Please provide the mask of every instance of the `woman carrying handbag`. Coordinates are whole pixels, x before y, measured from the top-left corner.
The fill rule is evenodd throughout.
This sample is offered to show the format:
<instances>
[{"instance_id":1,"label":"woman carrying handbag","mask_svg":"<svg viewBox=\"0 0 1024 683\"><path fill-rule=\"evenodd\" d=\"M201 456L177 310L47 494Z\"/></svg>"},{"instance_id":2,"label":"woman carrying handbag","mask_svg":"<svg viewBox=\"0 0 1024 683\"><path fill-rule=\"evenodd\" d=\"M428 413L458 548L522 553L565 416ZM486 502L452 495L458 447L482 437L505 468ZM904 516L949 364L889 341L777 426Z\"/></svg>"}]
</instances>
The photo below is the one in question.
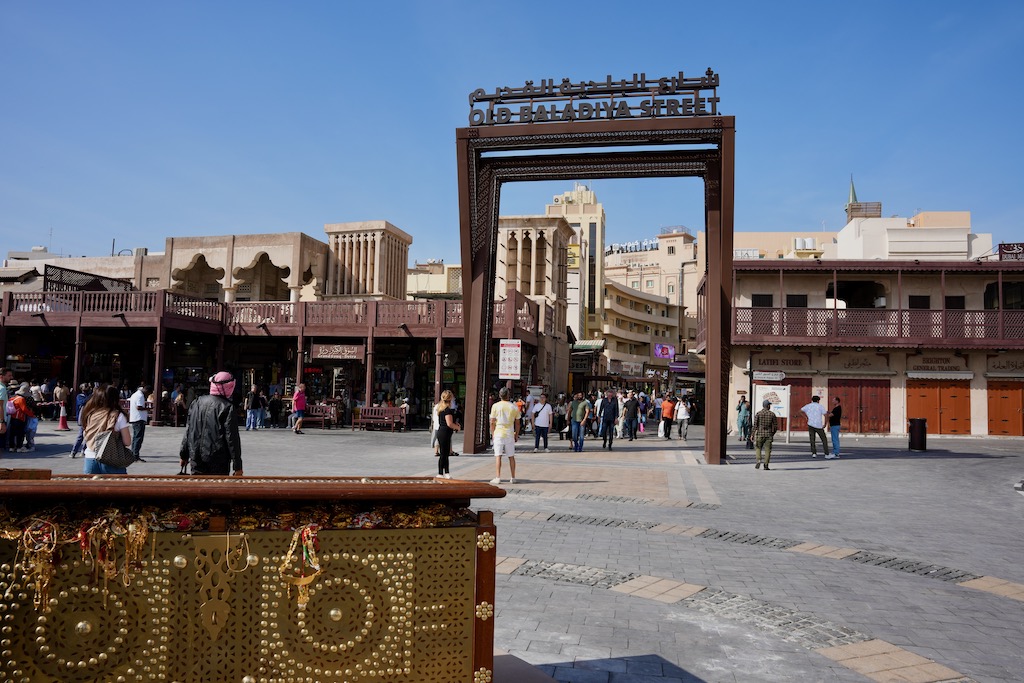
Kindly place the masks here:
<instances>
[{"instance_id":1,"label":"woman carrying handbag","mask_svg":"<svg viewBox=\"0 0 1024 683\"><path fill-rule=\"evenodd\" d=\"M116 387L105 385L94 391L82 410L80 420L83 427L85 445L84 474L127 474L127 466L120 467L102 463L98 458L98 449L102 449L103 443L108 439L120 439L125 448L131 446L131 435L128 420L119 407L119 393ZM107 433L112 433L109 437L104 438Z\"/></svg>"}]
</instances>

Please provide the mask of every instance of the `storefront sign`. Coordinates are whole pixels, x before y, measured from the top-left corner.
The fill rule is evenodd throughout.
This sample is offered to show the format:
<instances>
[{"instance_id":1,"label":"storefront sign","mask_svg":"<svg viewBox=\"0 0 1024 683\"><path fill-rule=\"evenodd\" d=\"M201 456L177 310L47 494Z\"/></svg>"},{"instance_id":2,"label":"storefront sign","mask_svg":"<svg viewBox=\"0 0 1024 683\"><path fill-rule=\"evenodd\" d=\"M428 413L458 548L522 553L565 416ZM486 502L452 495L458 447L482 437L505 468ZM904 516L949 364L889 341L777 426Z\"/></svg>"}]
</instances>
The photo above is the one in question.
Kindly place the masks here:
<instances>
[{"instance_id":1,"label":"storefront sign","mask_svg":"<svg viewBox=\"0 0 1024 683\"><path fill-rule=\"evenodd\" d=\"M643 370L643 363L623 361L621 365L622 374L634 376L642 374Z\"/></svg>"},{"instance_id":2,"label":"storefront sign","mask_svg":"<svg viewBox=\"0 0 1024 683\"><path fill-rule=\"evenodd\" d=\"M1024 261L1024 243L1003 243L999 245L999 261Z\"/></svg>"},{"instance_id":3,"label":"storefront sign","mask_svg":"<svg viewBox=\"0 0 1024 683\"><path fill-rule=\"evenodd\" d=\"M842 353L834 355L829 358L829 370L833 371L842 372L884 371L889 369L887 363L887 359L877 353L865 353L859 354Z\"/></svg>"},{"instance_id":4,"label":"storefront sign","mask_svg":"<svg viewBox=\"0 0 1024 683\"><path fill-rule=\"evenodd\" d=\"M362 361L364 358L364 345L319 344L312 344L312 360L355 360Z\"/></svg>"},{"instance_id":5,"label":"storefront sign","mask_svg":"<svg viewBox=\"0 0 1024 683\"><path fill-rule=\"evenodd\" d=\"M957 372L966 370L966 363L964 357L940 355L931 355L925 354L920 356L916 355L908 357L907 371L920 372Z\"/></svg>"},{"instance_id":6,"label":"storefront sign","mask_svg":"<svg viewBox=\"0 0 1024 683\"><path fill-rule=\"evenodd\" d=\"M765 356L755 356L755 365L757 370L775 371L779 370L783 371L788 370L804 370L809 369L809 362L807 358L803 356L789 357Z\"/></svg>"},{"instance_id":7,"label":"storefront sign","mask_svg":"<svg viewBox=\"0 0 1024 683\"><path fill-rule=\"evenodd\" d=\"M684 373L688 372L689 368L689 363L686 361L673 361L669 363L669 371L677 373Z\"/></svg>"},{"instance_id":8,"label":"storefront sign","mask_svg":"<svg viewBox=\"0 0 1024 683\"><path fill-rule=\"evenodd\" d=\"M592 357L590 354L575 354L570 357L570 372L581 373L585 373L589 371L591 367Z\"/></svg>"},{"instance_id":9,"label":"storefront sign","mask_svg":"<svg viewBox=\"0 0 1024 683\"><path fill-rule=\"evenodd\" d=\"M758 381L773 381L775 382L785 380L785 373L780 371L753 371L753 380Z\"/></svg>"},{"instance_id":10,"label":"storefront sign","mask_svg":"<svg viewBox=\"0 0 1024 683\"><path fill-rule=\"evenodd\" d=\"M521 379L522 351L521 344L521 340L515 339L502 339L499 343L499 379L506 379L517 380Z\"/></svg>"},{"instance_id":11,"label":"storefront sign","mask_svg":"<svg viewBox=\"0 0 1024 683\"><path fill-rule=\"evenodd\" d=\"M1024 373L1024 358L1020 357L1008 357L1003 355L993 357L989 357L987 371L994 373Z\"/></svg>"}]
</instances>

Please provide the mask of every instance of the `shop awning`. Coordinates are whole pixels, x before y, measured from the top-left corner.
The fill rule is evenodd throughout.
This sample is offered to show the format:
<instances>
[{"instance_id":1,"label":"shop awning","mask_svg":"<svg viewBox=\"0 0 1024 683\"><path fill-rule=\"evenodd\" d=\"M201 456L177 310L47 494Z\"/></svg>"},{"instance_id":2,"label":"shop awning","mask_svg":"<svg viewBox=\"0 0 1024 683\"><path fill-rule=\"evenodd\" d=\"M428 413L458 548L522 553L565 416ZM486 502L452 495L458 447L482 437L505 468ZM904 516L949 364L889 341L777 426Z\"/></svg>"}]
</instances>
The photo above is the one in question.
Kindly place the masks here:
<instances>
[{"instance_id":1,"label":"shop awning","mask_svg":"<svg viewBox=\"0 0 1024 683\"><path fill-rule=\"evenodd\" d=\"M908 379L925 379L948 380L970 380L974 378L974 372L970 371L907 371L906 375Z\"/></svg>"},{"instance_id":2,"label":"shop awning","mask_svg":"<svg viewBox=\"0 0 1024 683\"><path fill-rule=\"evenodd\" d=\"M605 349L606 340L602 339L593 339L591 340L580 340L571 345L570 352L573 353L588 353L599 352Z\"/></svg>"}]
</instances>

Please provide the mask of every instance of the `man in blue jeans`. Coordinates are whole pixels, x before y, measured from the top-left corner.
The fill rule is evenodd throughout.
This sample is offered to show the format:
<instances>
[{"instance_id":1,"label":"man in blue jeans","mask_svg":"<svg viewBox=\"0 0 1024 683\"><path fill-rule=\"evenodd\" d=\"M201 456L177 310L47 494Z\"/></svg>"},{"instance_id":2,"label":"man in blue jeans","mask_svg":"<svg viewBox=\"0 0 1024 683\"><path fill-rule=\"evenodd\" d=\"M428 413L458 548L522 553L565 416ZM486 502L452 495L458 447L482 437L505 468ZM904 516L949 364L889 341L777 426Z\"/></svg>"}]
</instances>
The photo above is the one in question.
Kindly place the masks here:
<instances>
[{"instance_id":1,"label":"man in blue jeans","mask_svg":"<svg viewBox=\"0 0 1024 683\"><path fill-rule=\"evenodd\" d=\"M585 424L592 411L592 407L589 401L585 399L581 391L576 393L575 398L570 407L571 428L572 440L572 450L576 452L582 452L583 448Z\"/></svg>"}]
</instances>

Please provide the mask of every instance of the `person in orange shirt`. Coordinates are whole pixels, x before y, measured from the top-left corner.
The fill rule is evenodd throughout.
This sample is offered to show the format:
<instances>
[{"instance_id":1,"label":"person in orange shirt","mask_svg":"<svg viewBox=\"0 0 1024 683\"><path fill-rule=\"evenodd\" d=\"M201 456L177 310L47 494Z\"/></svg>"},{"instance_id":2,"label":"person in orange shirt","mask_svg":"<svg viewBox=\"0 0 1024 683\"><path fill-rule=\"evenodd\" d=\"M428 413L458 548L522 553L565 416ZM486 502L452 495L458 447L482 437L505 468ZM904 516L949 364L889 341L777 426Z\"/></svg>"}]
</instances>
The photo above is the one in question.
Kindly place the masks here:
<instances>
[{"instance_id":1,"label":"person in orange shirt","mask_svg":"<svg viewBox=\"0 0 1024 683\"><path fill-rule=\"evenodd\" d=\"M666 392L664 399L661 405L661 414L664 431L664 435L665 439L671 440L671 434L675 409L675 403L670 394Z\"/></svg>"}]
</instances>

